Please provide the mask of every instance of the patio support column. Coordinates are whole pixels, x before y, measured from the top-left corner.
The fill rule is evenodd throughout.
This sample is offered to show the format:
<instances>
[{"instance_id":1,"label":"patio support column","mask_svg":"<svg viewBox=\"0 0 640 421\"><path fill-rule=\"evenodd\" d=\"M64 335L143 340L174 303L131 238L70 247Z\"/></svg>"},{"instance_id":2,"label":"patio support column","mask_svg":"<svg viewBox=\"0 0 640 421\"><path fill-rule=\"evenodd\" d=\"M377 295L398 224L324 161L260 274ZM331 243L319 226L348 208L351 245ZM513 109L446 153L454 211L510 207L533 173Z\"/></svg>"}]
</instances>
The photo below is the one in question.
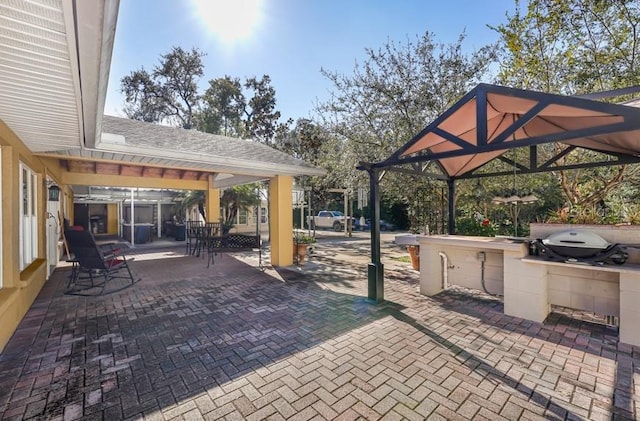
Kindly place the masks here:
<instances>
[{"instance_id":1,"label":"patio support column","mask_svg":"<svg viewBox=\"0 0 640 421\"><path fill-rule=\"evenodd\" d=\"M293 264L293 202L292 197L293 177L279 175L270 179L269 184L270 205L269 216L269 224L271 255L271 264L274 266L289 266Z\"/></svg>"},{"instance_id":2,"label":"patio support column","mask_svg":"<svg viewBox=\"0 0 640 421\"><path fill-rule=\"evenodd\" d=\"M123 212L124 201L119 201L118 204L117 209L118 209L117 213L118 221L118 237L123 237L123 229L122 225L124 221L124 210Z\"/></svg>"},{"instance_id":3,"label":"patio support column","mask_svg":"<svg viewBox=\"0 0 640 421\"><path fill-rule=\"evenodd\" d=\"M156 201L157 211L157 234L160 239L162 236L162 209L162 203L161 199Z\"/></svg>"},{"instance_id":4,"label":"patio support column","mask_svg":"<svg viewBox=\"0 0 640 421\"><path fill-rule=\"evenodd\" d=\"M134 247L135 243L135 222L134 224L135 219L134 210L135 207L134 188L131 188L130 195L131 200L130 207L130 227L131 225L130 242L131 246Z\"/></svg>"},{"instance_id":5,"label":"patio support column","mask_svg":"<svg viewBox=\"0 0 640 421\"><path fill-rule=\"evenodd\" d=\"M214 175L210 174L208 177L208 188L205 193L206 201L206 210L205 208L207 222L216 222L220 221L221 217L220 212L220 190L214 187Z\"/></svg>"},{"instance_id":6,"label":"patio support column","mask_svg":"<svg viewBox=\"0 0 640 421\"><path fill-rule=\"evenodd\" d=\"M369 206L371 221L371 262L368 266L368 299L380 304L384 299L384 268L380 258L380 201L378 175L377 171L369 168L368 172L370 180L370 195Z\"/></svg>"}]
</instances>

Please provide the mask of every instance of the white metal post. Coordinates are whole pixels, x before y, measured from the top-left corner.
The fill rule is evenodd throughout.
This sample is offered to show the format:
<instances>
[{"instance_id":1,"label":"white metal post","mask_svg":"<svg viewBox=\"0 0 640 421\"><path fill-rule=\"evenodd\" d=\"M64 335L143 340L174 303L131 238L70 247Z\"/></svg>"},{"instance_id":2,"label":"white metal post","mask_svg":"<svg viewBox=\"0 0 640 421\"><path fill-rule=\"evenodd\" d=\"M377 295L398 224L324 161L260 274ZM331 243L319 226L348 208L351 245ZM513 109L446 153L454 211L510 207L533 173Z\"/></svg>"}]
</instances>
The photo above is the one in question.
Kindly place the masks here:
<instances>
[{"instance_id":1,"label":"white metal post","mask_svg":"<svg viewBox=\"0 0 640 421\"><path fill-rule=\"evenodd\" d=\"M161 208L162 204L161 200L159 200L155 203L157 203L157 227L158 237L160 238L162 235L162 212Z\"/></svg>"},{"instance_id":2,"label":"white metal post","mask_svg":"<svg viewBox=\"0 0 640 421\"><path fill-rule=\"evenodd\" d=\"M344 197L344 234L348 236L348 223L347 219L348 215L348 190L345 189L343 193Z\"/></svg>"},{"instance_id":3,"label":"white metal post","mask_svg":"<svg viewBox=\"0 0 640 421\"><path fill-rule=\"evenodd\" d=\"M134 190L135 189L131 188L131 194L130 215L130 225L131 229L130 238L130 242L132 246L136 243L134 242L135 236L135 222L134 213Z\"/></svg>"}]
</instances>

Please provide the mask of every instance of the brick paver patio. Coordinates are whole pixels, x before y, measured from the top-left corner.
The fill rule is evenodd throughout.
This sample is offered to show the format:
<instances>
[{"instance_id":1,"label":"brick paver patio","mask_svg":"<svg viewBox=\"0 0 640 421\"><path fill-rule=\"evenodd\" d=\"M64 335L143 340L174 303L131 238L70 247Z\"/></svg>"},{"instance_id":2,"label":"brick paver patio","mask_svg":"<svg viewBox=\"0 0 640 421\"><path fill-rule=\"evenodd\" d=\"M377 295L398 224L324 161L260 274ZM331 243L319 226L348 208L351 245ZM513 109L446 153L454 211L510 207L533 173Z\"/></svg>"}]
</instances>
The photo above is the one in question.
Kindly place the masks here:
<instances>
[{"instance_id":1,"label":"brick paver patio","mask_svg":"<svg viewBox=\"0 0 640 421\"><path fill-rule=\"evenodd\" d=\"M0 419L257 419L492 419L633 419L640 416L640 349L619 344L613 328L553 314L544 325L504 316L499 298L455 288L431 299L417 293L418 274L406 265L386 259L386 304L375 305L365 301L367 241L345 241L318 245L318 253L303 271L256 270L257 259L250 255L220 257L209 270L204 259L183 256L181 249L140 253L132 265L143 280L127 290L102 297L73 297L62 293L67 272L60 270L49 280L0 358Z\"/></svg>"}]
</instances>

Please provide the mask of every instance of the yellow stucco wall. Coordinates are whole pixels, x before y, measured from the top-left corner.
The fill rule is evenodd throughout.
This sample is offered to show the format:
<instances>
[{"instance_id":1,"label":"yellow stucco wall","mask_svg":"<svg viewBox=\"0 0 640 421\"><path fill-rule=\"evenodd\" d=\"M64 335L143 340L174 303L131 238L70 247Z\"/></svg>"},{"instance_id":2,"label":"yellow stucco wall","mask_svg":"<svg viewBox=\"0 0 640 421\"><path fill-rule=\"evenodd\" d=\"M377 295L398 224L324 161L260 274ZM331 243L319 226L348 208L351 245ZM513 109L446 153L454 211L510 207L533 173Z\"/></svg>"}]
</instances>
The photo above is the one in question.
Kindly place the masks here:
<instances>
[{"instance_id":1,"label":"yellow stucco wall","mask_svg":"<svg viewBox=\"0 0 640 421\"><path fill-rule=\"evenodd\" d=\"M270 205L269 213L271 257L271 264L274 266L288 266L293 264L293 213L292 194L293 178L290 176L277 176L270 179L269 185Z\"/></svg>"},{"instance_id":2,"label":"yellow stucco wall","mask_svg":"<svg viewBox=\"0 0 640 421\"><path fill-rule=\"evenodd\" d=\"M6 344L38 294L46 278L45 227L45 219L47 193L46 176L48 175L56 180L57 168L49 168L48 163L34 156L19 139L4 123L0 120L0 145L2 156L1 178L2 200L2 257L2 287L0 291L0 352ZM20 270L19 232L20 226L20 188L19 181L20 161L26 165L37 174L37 186L38 238L37 259L23 271Z\"/></svg>"},{"instance_id":3,"label":"yellow stucco wall","mask_svg":"<svg viewBox=\"0 0 640 421\"><path fill-rule=\"evenodd\" d=\"M118 215L117 204L113 203L109 203L111 204L107 204L107 234L118 234Z\"/></svg>"},{"instance_id":4,"label":"yellow stucco wall","mask_svg":"<svg viewBox=\"0 0 640 421\"><path fill-rule=\"evenodd\" d=\"M221 219L220 208L220 190L215 188L214 183L214 176L209 174L208 179L208 188L205 193L206 199L206 213L208 222L217 222Z\"/></svg>"}]
</instances>

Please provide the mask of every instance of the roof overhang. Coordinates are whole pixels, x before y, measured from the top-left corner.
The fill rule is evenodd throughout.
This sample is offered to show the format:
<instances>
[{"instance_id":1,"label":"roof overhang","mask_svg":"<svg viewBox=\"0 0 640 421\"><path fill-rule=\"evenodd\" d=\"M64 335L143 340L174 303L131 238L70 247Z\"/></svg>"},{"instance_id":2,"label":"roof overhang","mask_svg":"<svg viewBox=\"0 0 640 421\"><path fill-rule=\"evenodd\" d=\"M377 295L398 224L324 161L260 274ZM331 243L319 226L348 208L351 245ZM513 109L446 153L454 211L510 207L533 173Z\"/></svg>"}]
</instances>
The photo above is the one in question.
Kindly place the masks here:
<instances>
[{"instance_id":1,"label":"roof overhang","mask_svg":"<svg viewBox=\"0 0 640 421\"><path fill-rule=\"evenodd\" d=\"M0 3L0 98L0 117L32 152L39 152L93 146L100 132L119 4L119 0L78 1L74 0L51 0L46 2L15 1Z\"/></svg>"},{"instance_id":2,"label":"roof overhang","mask_svg":"<svg viewBox=\"0 0 640 421\"><path fill-rule=\"evenodd\" d=\"M214 185L219 189L268 179L278 175L298 176L302 175L321 176L326 174L326 170L311 166L289 165L281 163L266 162L200 153L189 151L137 146L115 141L118 137L104 132L101 137L112 141L102 141L97 144L98 148L66 149L50 152L37 153L38 156L55 159L61 162L64 169L69 173L84 174L88 185L100 185L98 181L89 175L143 177L148 181L156 179L155 187L162 188L163 180L206 181L209 175L214 176ZM112 185L112 181L105 181L108 185Z\"/></svg>"},{"instance_id":3,"label":"roof overhang","mask_svg":"<svg viewBox=\"0 0 640 421\"><path fill-rule=\"evenodd\" d=\"M377 163L361 163L360 168L371 170L397 170L403 172L424 173L430 163L436 163L445 179L485 177L502 173L482 174L475 172L496 157L515 166L503 156L509 149L528 148L530 154L528 166L518 165L518 172L530 173L564 169L556 165L560 158L578 147L606 155L607 159L599 163L585 163L584 166L614 165L640 162L640 109L624 105L606 103L583 98L564 96L484 84L480 84L385 160ZM556 142L566 146L561 156L555 156L543 163L537 162L536 145Z\"/></svg>"}]
</instances>

